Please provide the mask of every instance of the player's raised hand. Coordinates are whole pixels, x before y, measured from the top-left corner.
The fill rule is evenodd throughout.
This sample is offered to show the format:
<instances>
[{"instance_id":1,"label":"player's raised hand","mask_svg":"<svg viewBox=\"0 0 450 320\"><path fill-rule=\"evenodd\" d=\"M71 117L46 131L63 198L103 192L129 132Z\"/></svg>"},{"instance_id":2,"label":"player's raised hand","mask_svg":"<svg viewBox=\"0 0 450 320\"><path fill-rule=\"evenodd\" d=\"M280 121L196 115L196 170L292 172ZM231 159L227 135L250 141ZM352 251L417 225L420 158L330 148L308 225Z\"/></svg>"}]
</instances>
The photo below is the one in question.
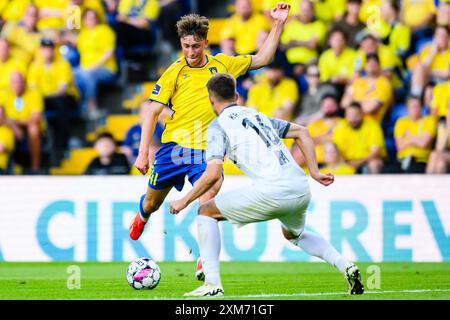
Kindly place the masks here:
<instances>
[{"instance_id":1,"label":"player's raised hand","mask_svg":"<svg viewBox=\"0 0 450 320\"><path fill-rule=\"evenodd\" d=\"M134 166L144 175L146 174L149 168L149 161L148 156L146 156L143 154L139 153L137 158L136 159Z\"/></svg>"},{"instance_id":2,"label":"player's raised hand","mask_svg":"<svg viewBox=\"0 0 450 320\"><path fill-rule=\"evenodd\" d=\"M173 214L177 214L182 210L187 207L187 206L186 202L182 199L178 200L177 200L170 202L170 213Z\"/></svg>"},{"instance_id":3,"label":"player's raised hand","mask_svg":"<svg viewBox=\"0 0 450 320\"><path fill-rule=\"evenodd\" d=\"M320 183L325 186L327 186L333 183L334 182L334 178L333 174L329 173L324 174L320 173L319 173L315 175L314 174L313 178Z\"/></svg>"},{"instance_id":4,"label":"player's raised hand","mask_svg":"<svg viewBox=\"0 0 450 320\"><path fill-rule=\"evenodd\" d=\"M290 5L283 2L279 2L275 8L272 8L270 14L272 18L274 21L278 21L284 24L287 20L290 8Z\"/></svg>"}]
</instances>

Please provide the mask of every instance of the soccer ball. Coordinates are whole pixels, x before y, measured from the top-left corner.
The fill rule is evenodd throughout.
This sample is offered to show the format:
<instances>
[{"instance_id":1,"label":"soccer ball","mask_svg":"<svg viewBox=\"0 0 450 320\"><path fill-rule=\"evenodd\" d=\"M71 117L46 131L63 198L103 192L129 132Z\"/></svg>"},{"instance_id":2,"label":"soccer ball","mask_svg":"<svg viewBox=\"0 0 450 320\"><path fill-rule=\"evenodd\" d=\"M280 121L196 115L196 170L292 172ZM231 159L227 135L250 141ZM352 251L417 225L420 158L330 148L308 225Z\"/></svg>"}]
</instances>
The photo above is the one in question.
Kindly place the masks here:
<instances>
[{"instance_id":1,"label":"soccer ball","mask_svg":"<svg viewBox=\"0 0 450 320\"><path fill-rule=\"evenodd\" d=\"M129 264L127 271L127 280L130 286L137 290L146 289L153 289L159 284L161 275L160 269L156 262L149 258L145 257L141 257L136 259Z\"/></svg>"}]
</instances>

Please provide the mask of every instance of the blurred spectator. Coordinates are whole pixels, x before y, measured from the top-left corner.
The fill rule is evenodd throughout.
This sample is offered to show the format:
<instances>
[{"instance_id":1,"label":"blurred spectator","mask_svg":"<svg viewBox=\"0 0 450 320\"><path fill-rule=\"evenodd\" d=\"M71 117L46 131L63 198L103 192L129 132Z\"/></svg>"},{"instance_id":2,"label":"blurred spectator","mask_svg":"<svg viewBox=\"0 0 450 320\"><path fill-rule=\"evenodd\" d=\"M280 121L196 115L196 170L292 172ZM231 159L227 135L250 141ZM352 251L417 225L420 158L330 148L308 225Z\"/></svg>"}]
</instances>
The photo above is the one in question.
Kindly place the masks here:
<instances>
[{"instance_id":1,"label":"blurred spectator","mask_svg":"<svg viewBox=\"0 0 450 320\"><path fill-rule=\"evenodd\" d=\"M26 8L31 2L31 0L10 0L8 1L0 1L0 31L2 26L3 26L5 22L19 22L24 14Z\"/></svg>"},{"instance_id":2,"label":"blurred spectator","mask_svg":"<svg viewBox=\"0 0 450 320\"><path fill-rule=\"evenodd\" d=\"M37 29L37 25L39 14L38 8L34 5L29 5L26 9L23 18L19 23L13 22L8 22L2 30L2 36L6 38L9 42L11 47L11 55L15 58L19 59L27 64L32 60L39 47L41 36Z\"/></svg>"},{"instance_id":3,"label":"blurred spectator","mask_svg":"<svg viewBox=\"0 0 450 320\"><path fill-rule=\"evenodd\" d=\"M320 109L320 118L312 122L307 126L309 130L311 137L314 139L317 160L319 164L325 163L325 156L324 145L328 142L332 142L332 136L334 128L339 124L344 121L340 116L339 104L337 98L331 94L327 94L322 97Z\"/></svg>"},{"instance_id":4,"label":"blurred spectator","mask_svg":"<svg viewBox=\"0 0 450 320\"><path fill-rule=\"evenodd\" d=\"M223 27L220 38L223 39L230 38L235 39L235 51L241 55L253 53L256 49L258 33L262 30L269 30L270 26L264 15L254 11L250 0L235 0L235 13L227 21Z\"/></svg>"},{"instance_id":5,"label":"blurred spectator","mask_svg":"<svg viewBox=\"0 0 450 320\"><path fill-rule=\"evenodd\" d=\"M436 20L436 24L438 25L442 25L446 26L450 28L450 1L446 0L448 1L440 1L439 3Z\"/></svg>"},{"instance_id":6,"label":"blurred spectator","mask_svg":"<svg viewBox=\"0 0 450 320\"><path fill-rule=\"evenodd\" d=\"M139 152L140 141L141 137L143 119L145 115L144 109L142 106L140 109L140 122L131 127L127 132L124 140L119 150L128 157L127 158L130 164L134 164ZM150 145L149 155L150 163L152 163L155 155L159 148L161 143L161 138L164 127L161 121L158 121L156 125L152 139ZM166 112L161 112L160 119Z\"/></svg>"},{"instance_id":7,"label":"blurred spectator","mask_svg":"<svg viewBox=\"0 0 450 320\"><path fill-rule=\"evenodd\" d=\"M87 9L84 14L83 18L84 26L79 35L77 42L77 47L80 54L80 67L74 70L74 74L77 85L83 91L81 100L83 112L87 114L87 119L96 119L100 116L97 104L97 90L98 84L110 82L114 80L117 69L116 59L114 54L116 37L112 29L107 24L100 24L96 12L91 9Z\"/></svg>"},{"instance_id":8,"label":"blurred spectator","mask_svg":"<svg viewBox=\"0 0 450 320\"><path fill-rule=\"evenodd\" d=\"M44 97L48 127L53 141L51 155L52 165L56 166L62 158L64 152L68 147L68 142L70 134L72 114L77 110L77 104L78 92L75 86L70 64L64 59L56 54L54 41L46 38L42 38L41 43L40 52L41 58L36 60L31 64L28 76L28 87L39 90Z\"/></svg>"},{"instance_id":9,"label":"blurred spectator","mask_svg":"<svg viewBox=\"0 0 450 320\"><path fill-rule=\"evenodd\" d=\"M219 52L220 50L220 52L230 56L234 56L237 54L235 49L236 47L236 39L235 39L233 31L229 28L226 29L222 29L219 46L220 46Z\"/></svg>"},{"instance_id":10,"label":"blurred spectator","mask_svg":"<svg viewBox=\"0 0 450 320\"><path fill-rule=\"evenodd\" d=\"M176 22L184 15L189 13L189 5L183 3L187 1L174 0L159 0L160 9L159 22L158 22L162 31L162 38L170 44L172 50L176 50L179 46L179 38L176 31Z\"/></svg>"},{"instance_id":11,"label":"blurred spectator","mask_svg":"<svg viewBox=\"0 0 450 320\"><path fill-rule=\"evenodd\" d=\"M304 73L305 65L318 58L318 50L323 44L325 38L326 28L325 24L319 20L315 20L313 5L309 0L301 0L300 7L300 14L297 16L293 16L291 20L285 25L281 38L281 48L286 51L286 55L289 63L296 64L294 71L295 76L299 76L300 74Z\"/></svg>"},{"instance_id":12,"label":"blurred spectator","mask_svg":"<svg viewBox=\"0 0 450 320\"><path fill-rule=\"evenodd\" d=\"M352 175L356 173L355 168L346 163L343 158L335 144L330 142L326 142L324 146L324 154L325 166L319 170L323 173L331 173L334 175Z\"/></svg>"},{"instance_id":13,"label":"blurred spectator","mask_svg":"<svg viewBox=\"0 0 450 320\"><path fill-rule=\"evenodd\" d=\"M381 9L382 0L362 0L362 3L359 16L360 20L367 25L378 22L379 16Z\"/></svg>"},{"instance_id":14,"label":"blurred spectator","mask_svg":"<svg viewBox=\"0 0 450 320\"><path fill-rule=\"evenodd\" d=\"M329 33L329 44L330 48L322 53L319 60L320 78L321 82L329 82L339 87L340 91L343 91L345 85L349 83L353 76L355 55L355 51L347 47L346 43L347 41L345 33L339 29L332 29Z\"/></svg>"},{"instance_id":15,"label":"blurred spectator","mask_svg":"<svg viewBox=\"0 0 450 320\"><path fill-rule=\"evenodd\" d=\"M91 9L96 11L98 18L101 23L107 23L107 20L104 7L101 0L70 0L67 7L64 11L65 15L65 19L69 18L67 15L75 14L76 12L75 8L79 9L80 16L82 17L87 9ZM67 28L67 19L66 23L65 27Z\"/></svg>"},{"instance_id":16,"label":"blurred spectator","mask_svg":"<svg viewBox=\"0 0 450 320\"><path fill-rule=\"evenodd\" d=\"M267 67L265 72L267 77L260 82L251 87L248 93L247 105L271 117L275 117L287 120L291 120L293 116L295 107L299 98L299 92L296 82L292 79L285 77L282 64L278 61L274 59Z\"/></svg>"},{"instance_id":17,"label":"blurred spectator","mask_svg":"<svg viewBox=\"0 0 450 320\"><path fill-rule=\"evenodd\" d=\"M10 53L9 44L7 40L3 38L0 38L0 95L5 91L10 89L10 85L11 75L14 71L18 71L25 75L27 67L25 63L18 59L13 58Z\"/></svg>"},{"instance_id":18,"label":"blurred spectator","mask_svg":"<svg viewBox=\"0 0 450 320\"><path fill-rule=\"evenodd\" d=\"M410 27L414 34L418 34L419 32L423 32L424 30L429 29L435 17L436 11L434 0L402 0L402 19L405 24Z\"/></svg>"},{"instance_id":19,"label":"blurred spectator","mask_svg":"<svg viewBox=\"0 0 450 320\"><path fill-rule=\"evenodd\" d=\"M370 31L378 35L384 44L389 46L395 54L396 54L404 59L409 52L411 41L411 30L399 20L399 13L400 9L397 0L383 0L381 7L381 18L379 23L375 23L368 26Z\"/></svg>"},{"instance_id":20,"label":"blurred spectator","mask_svg":"<svg viewBox=\"0 0 450 320\"><path fill-rule=\"evenodd\" d=\"M380 173L383 166L382 158L385 153L384 137L381 125L375 120L368 118L364 118L361 104L354 102L345 109L345 121L334 128L333 134L333 141L336 145L339 151L347 162L356 169L358 173Z\"/></svg>"},{"instance_id":21,"label":"blurred spectator","mask_svg":"<svg viewBox=\"0 0 450 320\"><path fill-rule=\"evenodd\" d=\"M420 97L408 96L407 107L408 115L400 118L395 122L394 134L397 151L397 158L401 164L401 168L404 173L424 173L427 161L432 149L432 142L436 132L436 123L433 116L422 116L422 103Z\"/></svg>"},{"instance_id":22,"label":"blurred spectator","mask_svg":"<svg viewBox=\"0 0 450 320\"><path fill-rule=\"evenodd\" d=\"M365 28L365 24L361 22L359 18L359 14L361 6L361 0L347 0L345 13L343 17L332 25L332 29L338 28L344 31L347 36L347 45L352 48L356 49L357 45L356 39L356 35Z\"/></svg>"},{"instance_id":23,"label":"blurred spectator","mask_svg":"<svg viewBox=\"0 0 450 320\"><path fill-rule=\"evenodd\" d=\"M427 165L426 172L430 174L440 174L449 173L450 165L450 118L448 114L450 114L450 102L448 99L447 104L447 117L440 118L437 129L437 136L435 149L431 153Z\"/></svg>"},{"instance_id":24,"label":"blurred spectator","mask_svg":"<svg viewBox=\"0 0 450 320\"><path fill-rule=\"evenodd\" d=\"M380 43L378 36L365 30L357 35L357 41L361 47L357 52L355 60L355 71L363 75L366 62L367 55L371 54L375 54L378 56L383 74L391 80L395 88L402 86L401 78L402 76L402 63L401 61L392 50L392 48Z\"/></svg>"},{"instance_id":25,"label":"blurred spectator","mask_svg":"<svg viewBox=\"0 0 450 320\"><path fill-rule=\"evenodd\" d=\"M86 175L127 175L130 171L130 167L126 157L124 154L116 152L116 143L113 137L110 133L106 132L99 135L96 140L94 147L98 153L100 155L91 161L85 172Z\"/></svg>"},{"instance_id":26,"label":"blurred spectator","mask_svg":"<svg viewBox=\"0 0 450 320\"><path fill-rule=\"evenodd\" d=\"M3 106L0 106L0 175L7 173L8 164L10 155L14 152L15 143L14 132L7 122L5 111Z\"/></svg>"},{"instance_id":27,"label":"blurred spectator","mask_svg":"<svg viewBox=\"0 0 450 320\"><path fill-rule=\"evenodd\" d=\"M366 60L365 69L366 75L362 77L355 79L353 83L348 88L342 100L342 106L345 108L355 101L361 104L363 113L370 116L381 123L392 102L393 92L392 84L381 72L380 64L378 56L375 54L368 54Z\"/></svg>"},{"instance_id":28,"label":"blurred spectator","mask_svg":"<svg viewBox=\"0 0 450 320\"><path fill-rule=\"evenodd\" d=\"M104 8L107 21L107 23L111 26L115 26L117 22L116 18L118 9L119 1L121 0L102 0L102 3Z\"/></svg>"},{"instance_id":29,"label":"blurred spectator","mask_svg":"<svg viewBox=\"0 0 450 320\"><path fill-rule=\"evenodd\" d=\"M324 83L320 83L320 75L318 66L314 64L307 65L305 77L308 85L308 92L303 93L301 97L300 108L299 112L296 116L295 122L303 125L307 125L313 121L321 118L320 112L320 108L321 102L323 97L330 94L336 96L337 96L337 91L332 85Z\"/></svg>"},{"instance_id":30,"label":"blurred spectator","mask_svg":"<svg viewBox=\"0 0 450 320\"><path fill-rule=\"evenodd\" d=\"M65 21L64 20L66 11L69 1L67 0L34 0L34 4L36 5L39 10L39 19L37 27L40 31L56 29L59 30L64 29L65 25Z\"/></svg>"},{"instance_id":31,"label":"blurred spectator","mask_svg":"<svg viewBox=\"0 0 450 320\"><path fill-rule=\"evenodd\" d=\"M125 50L136 45L152 45L156 40L152 30L153 26L158 18L160 12L160 8L157 0L150 0L146 1L136 0L119 0L118 13L116 17L117 22L116 29L118 41L118 45L124 48Z\"/></svg>"},{"instance_id":32,"label":"blurred spectator","mask_svg":"<svg viewBox=\"0 0 450 320\"><path fill-rule=\"evenodd\" d=\"M450 103L450 80L444 83L438 84L433 88L432 99L430 106L430 113L439 119L443 117L447 117L448 113L448 107Z\"/></svg>"},{"instance_id":33,"label":"blurred spectator","mask_svg":"<svg viewBox=\"0 0 450 320\"><path fill-rule=\"evenodd\" d=\"M23 76L20 72L13 72L11 76L11 90L6 92L0 96L0 105L4 107L8 120L15 130L15 137L18 142L27 140L31 163L31 168L32 172L36 173L40 170L41 154L41 134L45 126L42 115L44 109L42 96L37 90L27 89L25 80Z\"/></svg>"},{"instance_id":34,"label":"blurred spectator","mask_svg":"<svg viewBox=\"0 0 450 320\"><path fill-rule=\"evenodd\" d=\"M440 83L450 79L450 58L449 29L444 26L437 26L434 33L433 42L423 48L419 54L419 60L416 64L413 70L413 74L411 82L411 93L418 96L422 95L423 88L427 82L432 81L436 83Z\"/></svg>"}]
</instances>

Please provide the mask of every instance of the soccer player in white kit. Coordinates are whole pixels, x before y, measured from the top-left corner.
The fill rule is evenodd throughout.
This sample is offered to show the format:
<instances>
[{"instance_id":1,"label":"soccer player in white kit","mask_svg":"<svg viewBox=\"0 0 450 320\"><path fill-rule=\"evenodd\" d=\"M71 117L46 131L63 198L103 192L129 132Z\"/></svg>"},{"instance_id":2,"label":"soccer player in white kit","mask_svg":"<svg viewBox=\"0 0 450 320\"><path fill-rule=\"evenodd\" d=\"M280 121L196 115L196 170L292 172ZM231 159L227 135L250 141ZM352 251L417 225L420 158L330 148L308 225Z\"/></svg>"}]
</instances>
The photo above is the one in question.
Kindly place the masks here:
<instances>
[{"instance_id":1,"label":"soccer player in white kit","mask_svg":"<svg viewBox=\"0 0 450 320\"><path fill-rule=\"evenodd\" d=\"M277 219L281 222L282 232L285 238L311 255L321 258L337 268L347 278L350 294L362 294L364 289L358 267L344 258L319 234L304 230L307 210L311 196L306 174L296 163L280 138L293 138L303 153L311 176L322 185L329 186L334 180L333 174L321 174L318 169L313 142L306 128L296 124L268 117L250 108L236 105L237 97L235 79L229 74L219 73L209 79L207 86L210 101L218 117L208 126L206 154L207 168L196 184L182 199L170 203L170 212L175 215L207 191L221 178L223 170L223 161L226 154L245 174L251 178L252 182L250 186L222 193L200 206L197 218L199 248L205 275L205 283L193 291L186 293L185 296L219 296L224 294L219 272L220 238L218 222L225 219L240 227L249 223Z\"/></svg>"}]
</instances>

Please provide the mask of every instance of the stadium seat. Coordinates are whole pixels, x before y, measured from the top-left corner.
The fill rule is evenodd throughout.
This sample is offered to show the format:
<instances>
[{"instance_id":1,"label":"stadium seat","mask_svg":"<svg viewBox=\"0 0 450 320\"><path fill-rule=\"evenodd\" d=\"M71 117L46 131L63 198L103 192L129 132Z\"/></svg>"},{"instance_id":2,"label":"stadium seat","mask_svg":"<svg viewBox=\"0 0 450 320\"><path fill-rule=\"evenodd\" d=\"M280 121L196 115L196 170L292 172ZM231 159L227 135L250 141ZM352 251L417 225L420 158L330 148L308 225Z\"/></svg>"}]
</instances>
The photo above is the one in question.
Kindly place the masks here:
<instances>
[{"instance_id":1,"label":"stadium seat","mask_svg":"<svg viewBox=\"0 0 450 320\"><path fill-rule=\"evenodd\" d=\"M55 175L78 175L83 174L85 170L91 161L97 156L97 151L93 148L81 148L77 149L72 149L70 152L69 158L63 160L60 167L56 168L50 168L50 174Z\"/></svg>"},{"instance_id":2,"label":"stadium seat","mask_svg":"<svg viewBox=\"0 0 450 320\"><path fill-rule=\"evenodd\" d=\"M111 115L107 116L106 123L105 127L106 131L111 133L116 141L123 141L129 128L139 122L139 115L123 115L117 114L119 115Z\"/></svg>"}]
</instances>

